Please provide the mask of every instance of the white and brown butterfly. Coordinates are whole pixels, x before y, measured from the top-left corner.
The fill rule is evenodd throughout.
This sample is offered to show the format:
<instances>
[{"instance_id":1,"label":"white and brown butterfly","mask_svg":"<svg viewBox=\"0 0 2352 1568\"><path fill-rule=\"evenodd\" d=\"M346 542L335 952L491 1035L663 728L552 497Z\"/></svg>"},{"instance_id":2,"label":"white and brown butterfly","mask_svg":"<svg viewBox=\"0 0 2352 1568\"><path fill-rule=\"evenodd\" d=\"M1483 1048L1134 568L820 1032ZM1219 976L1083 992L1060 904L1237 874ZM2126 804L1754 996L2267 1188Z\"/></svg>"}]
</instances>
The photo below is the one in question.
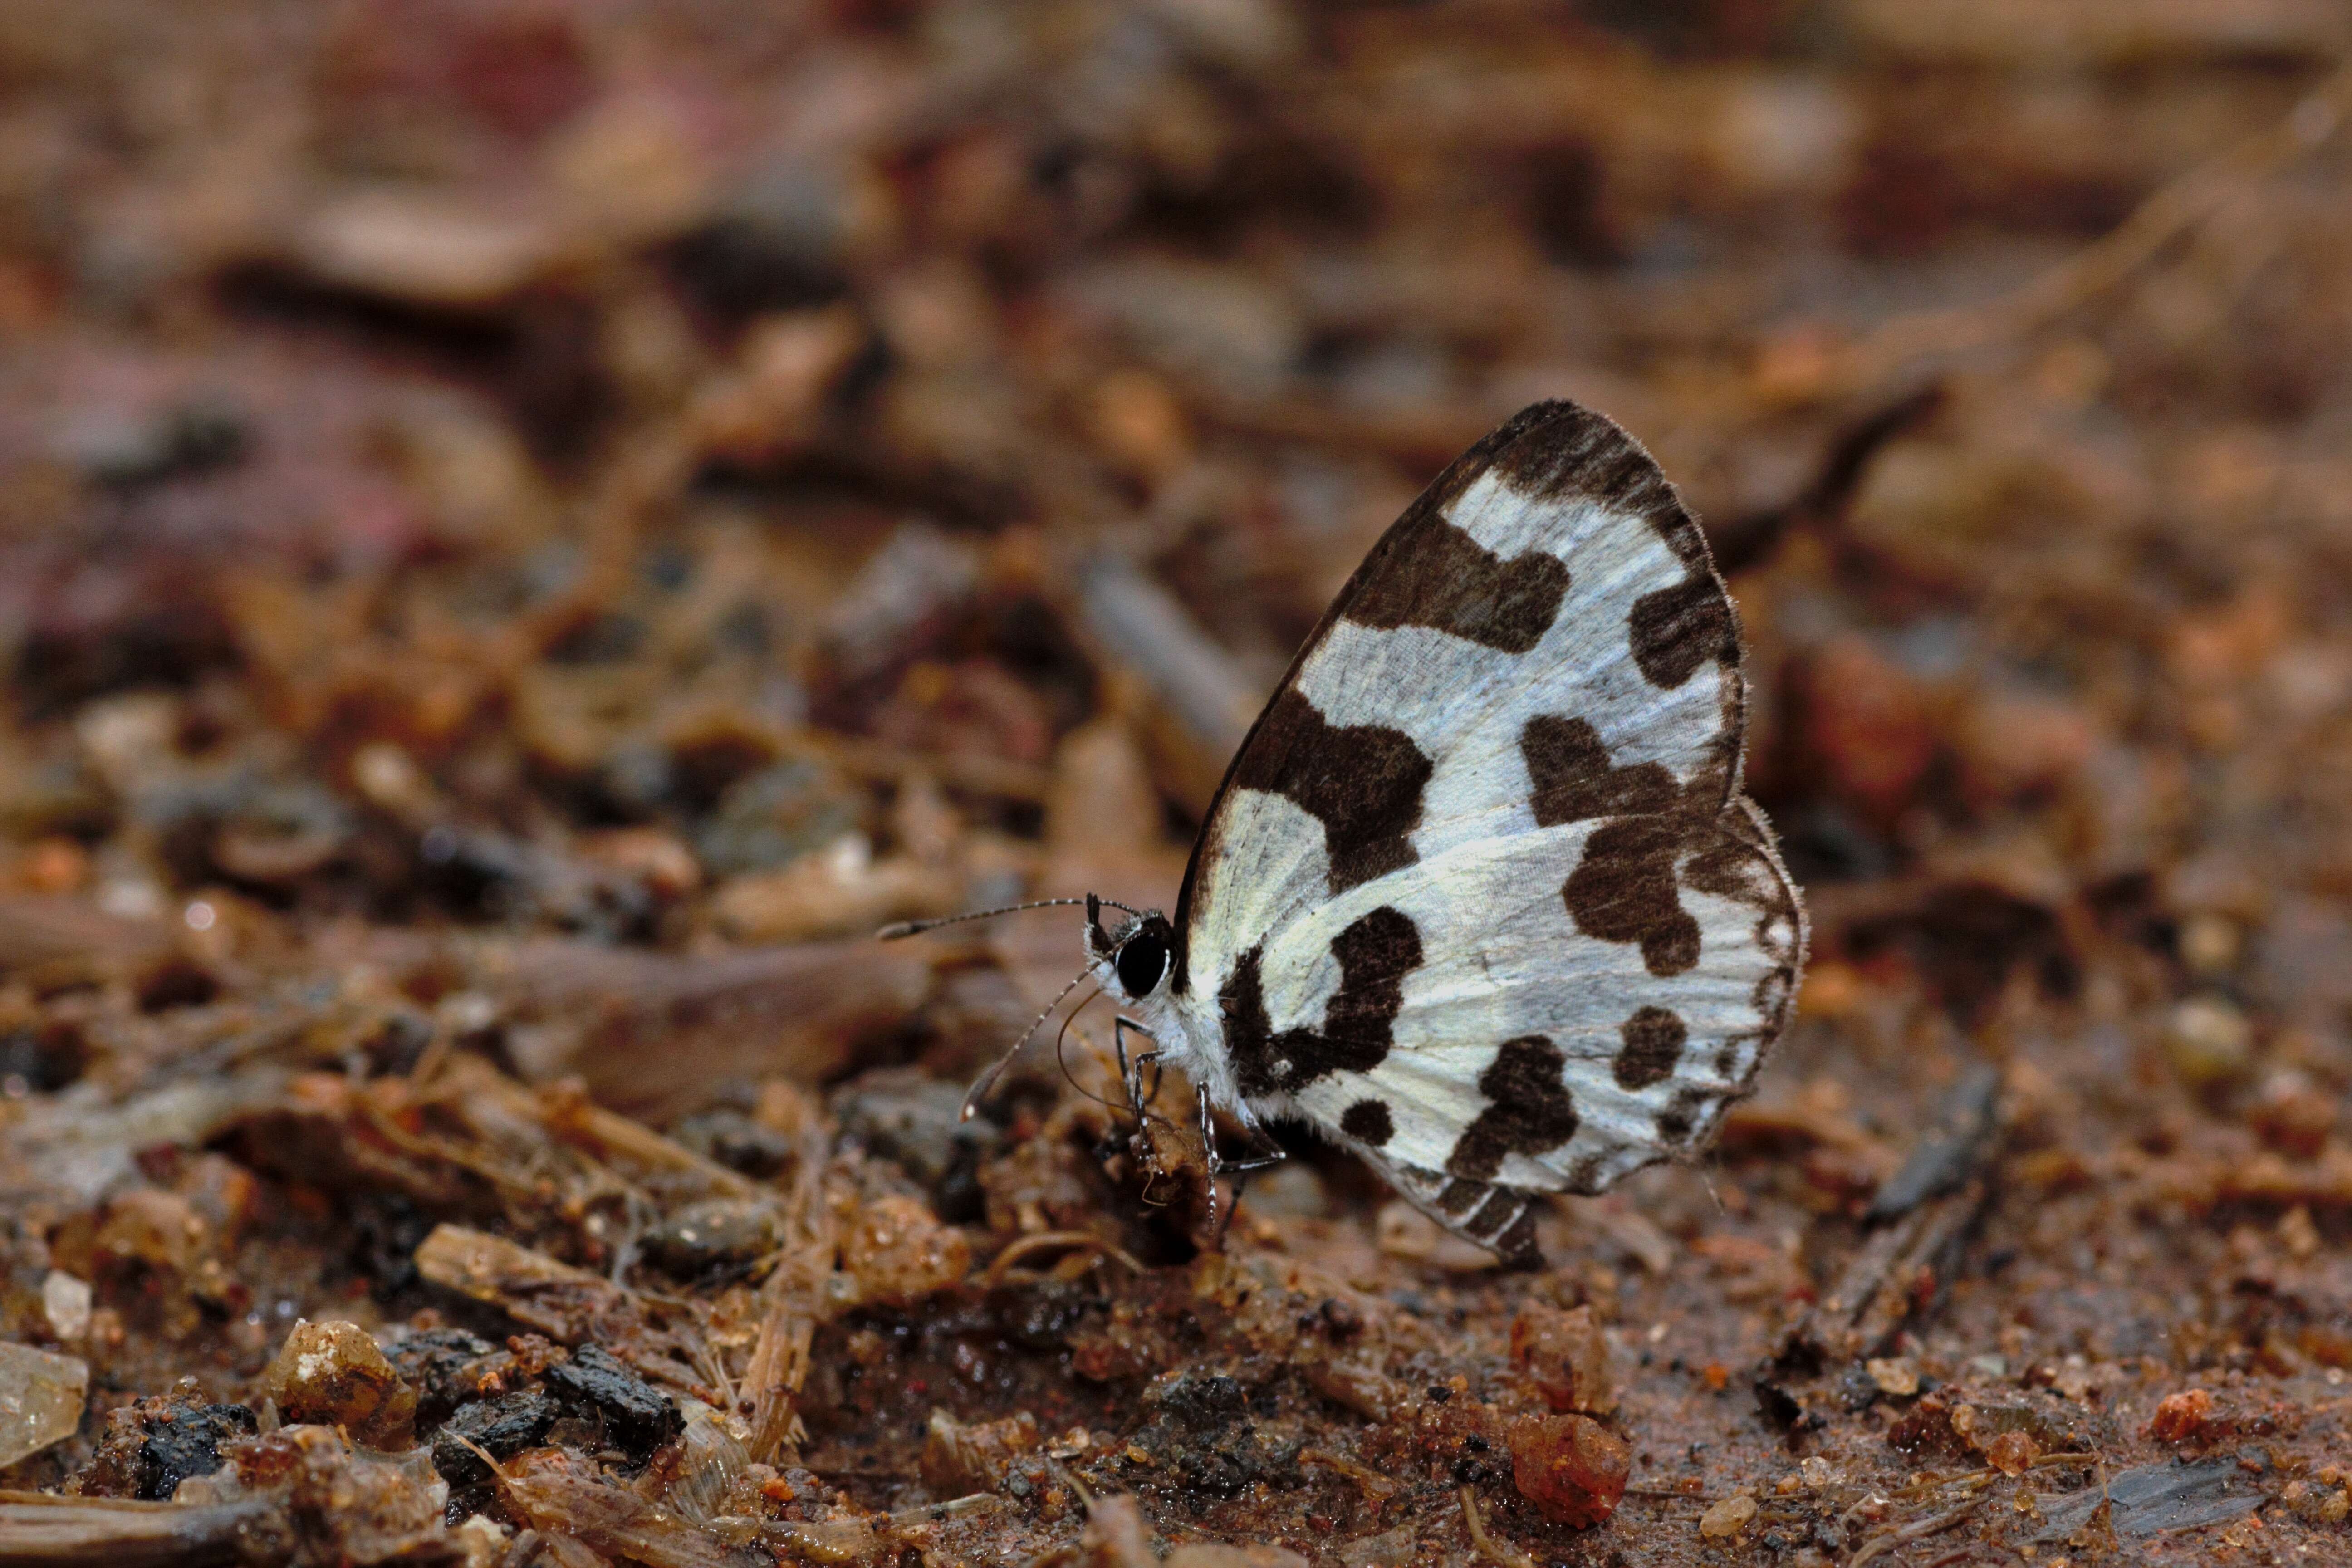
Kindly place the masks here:
<instances>
[{"instance_id":1,"label":"white and brown butterfly","mask_svg":"<svg viewBox=\"0 0 2352 1568\"><path fill-rule=\"evenodd\" d=\"M1152 1052L1197 1085L1204 1136L1213 1106L1270 1147L1265 1120L1298 1118L1375 1167L1401 1194L1448 1230L1521 1263L1535 1258L1535 1194L1600 1192L1632 1171L1701 1146L1752 1079L1790 1014L1808 936L1803 909L1762 813L1741 794L1746 691L1737 615L1698 528L1647 451L1608 418L1564 401L1525 409L1453 463L1388 530L1315 628L1234 757L1192 852L1173 916L1138 911L1108 930L1087 900L1088 971Z\"/></svg>"}]
</instances>

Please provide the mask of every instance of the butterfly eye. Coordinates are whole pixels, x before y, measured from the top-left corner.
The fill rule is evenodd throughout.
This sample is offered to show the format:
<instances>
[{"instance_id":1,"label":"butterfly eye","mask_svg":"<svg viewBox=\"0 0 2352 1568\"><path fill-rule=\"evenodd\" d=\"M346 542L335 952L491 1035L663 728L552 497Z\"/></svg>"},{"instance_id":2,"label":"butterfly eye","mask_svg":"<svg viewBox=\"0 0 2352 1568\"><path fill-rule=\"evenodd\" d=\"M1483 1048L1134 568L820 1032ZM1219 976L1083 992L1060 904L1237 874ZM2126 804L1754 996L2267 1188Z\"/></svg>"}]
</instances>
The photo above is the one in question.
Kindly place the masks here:
<instances>
[{"instance_id":1,"label":"butterfly eye","mask_svg":"<svg viewBox=\"0 0 2352 1568\"><path fill-rule=\"evenodd\" d=\"M1166 967L1168 951L1165 939L1157 931L1146 928L1121 946L1117 960L1117 973L1120 984L1130 997L1141 997L1150 994L1159 984Z\"/></svg>"}]
</instances>

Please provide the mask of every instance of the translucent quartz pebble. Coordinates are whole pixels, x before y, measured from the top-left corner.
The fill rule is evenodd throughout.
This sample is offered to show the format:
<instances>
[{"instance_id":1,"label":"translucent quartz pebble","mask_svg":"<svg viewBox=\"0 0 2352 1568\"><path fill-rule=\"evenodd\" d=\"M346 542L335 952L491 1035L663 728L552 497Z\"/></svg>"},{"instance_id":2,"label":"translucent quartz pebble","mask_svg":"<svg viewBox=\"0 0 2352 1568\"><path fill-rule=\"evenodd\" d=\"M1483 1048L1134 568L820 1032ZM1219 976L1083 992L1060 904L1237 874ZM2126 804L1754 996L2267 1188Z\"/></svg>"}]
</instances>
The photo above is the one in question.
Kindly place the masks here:
<instances>
[{"instance_id":1,"label":"translucent quartz pebble","mask_svg":"<svg viewBox=\"0 0 2352 1568\"><path fill-rule=\"evenodd\" d=\"M88 1331L92 1312L92 1292L89 1284L71 1275L52 1268L45 1278L42 1289L45 1315L57 1340L71 1344L81 1340Z\"/></svg>"},{"instance_id":2,"label":"translucent quartz pebble","mask_svg":"<svg viewBox=\"0 0 2352 1568\"><path fill-rule=\"evenodd\" d=\"M75 1432L82 1416L89 1377L88 1363L78 1358L46 1352L22 1344L0 1342L0 1467L12 1465Z\"/></svg>"}]
</instances>

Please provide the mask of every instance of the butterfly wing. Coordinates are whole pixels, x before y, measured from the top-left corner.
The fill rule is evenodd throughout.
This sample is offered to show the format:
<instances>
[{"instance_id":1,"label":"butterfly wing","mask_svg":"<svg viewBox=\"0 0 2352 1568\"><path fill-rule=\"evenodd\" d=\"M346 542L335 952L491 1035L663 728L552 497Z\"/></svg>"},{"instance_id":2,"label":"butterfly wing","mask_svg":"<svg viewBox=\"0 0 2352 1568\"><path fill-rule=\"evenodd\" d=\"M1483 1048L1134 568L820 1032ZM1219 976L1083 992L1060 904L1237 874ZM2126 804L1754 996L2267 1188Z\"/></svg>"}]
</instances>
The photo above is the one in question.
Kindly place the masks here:
<instances>
[{"instance_id":1,"label":"butterfly wing","mask_svg":"<svg viewBox=\"0 0 2352 1568\"><path fill-rule=\"evenodd\" d=\"M1646 451L1605 417L1564 402L1527 409L1451 465L1383 537L1330 607L1236 756L1197 845L1176 913L1183 942L1175 985L1192 1034L1217 1037L1231 1090L1260 1110L1300 1112L1384 1169L1401 1191L1450 1227L1509 1254L1526 1243L1528 1190L1599 1190L1631 1170L1700 1142L1749 1081L1790 1011L1805 941L1802 910L1760 814L1738 794L1746 697L1736 616L1696 527Z\"/></svg>"}]
</instances>

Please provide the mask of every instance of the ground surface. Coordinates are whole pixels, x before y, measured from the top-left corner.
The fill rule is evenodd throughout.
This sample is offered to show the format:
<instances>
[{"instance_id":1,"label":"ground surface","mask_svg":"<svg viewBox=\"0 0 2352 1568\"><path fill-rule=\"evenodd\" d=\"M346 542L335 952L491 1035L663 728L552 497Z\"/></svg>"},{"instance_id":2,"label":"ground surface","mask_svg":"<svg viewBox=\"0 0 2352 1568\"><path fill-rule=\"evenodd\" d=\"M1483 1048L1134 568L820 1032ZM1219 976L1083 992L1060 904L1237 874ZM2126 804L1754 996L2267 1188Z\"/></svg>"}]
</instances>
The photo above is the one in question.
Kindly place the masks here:
<instances>
[{"instance_id":1,"label":"ground surface","mask_svg":"<svg viewBox=\"0 0 2352 1568\"><path fill-rule=\"evenodd\" d=\"M1143 1561L1192 1542L1259 1542L1328 1563L2351 1562L2345 1435L2352 1324L2352 269L2341 8L2291 0L1787 0L1280 7L1253 0L761 6L416 0L183 6L106 1L0 15L0 1380L64 1433L6 1470L0 1558L704 1563ZM1370 541L1438 466L1523 402L1564 394L1604 409L1650 444L1702 517L1744 613L1757 689L1748 774L1811 899L1815 954L1798 1023L1713 1155L1547 1215L1543 1272L1500 1274L1314 1146L1249 1192L1216 1252L1183 1148L1129 1148L1083 1022L1064 1078L1039 1047L988 1118L956 1131L961 1091L1077 963L1070 910L884 946L877 923L1051 892L1168 902L1207 794L1271 679ZM1580 1480L1621 1452L1629 1484L1606 1521L1579 1528Z\"/></svg>"}]
</instances>

